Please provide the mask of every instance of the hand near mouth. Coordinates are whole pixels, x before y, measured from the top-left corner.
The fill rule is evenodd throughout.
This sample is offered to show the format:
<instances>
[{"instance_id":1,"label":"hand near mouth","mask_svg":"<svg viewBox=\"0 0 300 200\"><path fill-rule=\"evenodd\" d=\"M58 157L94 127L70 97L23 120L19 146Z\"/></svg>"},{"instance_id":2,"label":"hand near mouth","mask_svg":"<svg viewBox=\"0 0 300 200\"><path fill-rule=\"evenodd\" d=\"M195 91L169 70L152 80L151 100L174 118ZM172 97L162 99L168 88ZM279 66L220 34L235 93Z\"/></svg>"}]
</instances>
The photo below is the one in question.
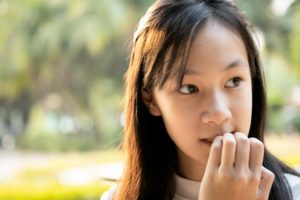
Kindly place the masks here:
<instances>
[{"instance_id":1,"label":"hand near mouth","mask_svg":"<svg viewBox=\"0 0 300 200\"><path fill-rule=\"evenodd\" d=\"M209 157L204 175L201 184L198 200L268 200L270 190L274 179L274 174L270 171L262 166L264 150L264 146L262 142L255 138L249 138L244 134L238 132L236 133L227 133L222 136L217 136L214 140L212 144Z\"/></svg>"}]
</instances>

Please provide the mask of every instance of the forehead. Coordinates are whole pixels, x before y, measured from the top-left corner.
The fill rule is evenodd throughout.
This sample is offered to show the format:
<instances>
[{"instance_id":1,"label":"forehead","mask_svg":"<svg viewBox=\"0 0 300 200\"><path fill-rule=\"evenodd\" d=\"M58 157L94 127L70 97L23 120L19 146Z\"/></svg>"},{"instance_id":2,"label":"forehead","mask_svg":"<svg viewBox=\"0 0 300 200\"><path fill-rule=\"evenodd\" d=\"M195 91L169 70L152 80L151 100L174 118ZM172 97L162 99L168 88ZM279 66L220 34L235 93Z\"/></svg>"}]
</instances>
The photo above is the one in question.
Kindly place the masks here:
<instances>
[{"instance_id":1,"label":"forehead","mask_svg":"<svg viewBox=\"0 0 300 200\"><path fill-rule=\"evenodd\" d=\"M202 53L209 52L209 50L214 50L217 52L221 45L222 47L230 49L231 47L236 46L240 49L246 52L245 44L236 30L229 26L217 21L208 21L198 32L195 38L192 43L191 47L191 51L196 50L200 51Z\"/></svg>"},{"instance_id":2,"label":"forehead","mask_svg":"<svg viewBox=\"0 0 300 200\"><path fill-rule=\"evenodd\" d=\"M196 37L191 46L190 53L187 60L187 64L186 68L194 68L200 65L203 68L205 65L207 69L212 70L216 68L225 66L237 61L242 62L246 65L248 64L247 52L243 41L235 31L227 26L217 22L209 22L197 33Z\"/></svg>"}]
</instances>

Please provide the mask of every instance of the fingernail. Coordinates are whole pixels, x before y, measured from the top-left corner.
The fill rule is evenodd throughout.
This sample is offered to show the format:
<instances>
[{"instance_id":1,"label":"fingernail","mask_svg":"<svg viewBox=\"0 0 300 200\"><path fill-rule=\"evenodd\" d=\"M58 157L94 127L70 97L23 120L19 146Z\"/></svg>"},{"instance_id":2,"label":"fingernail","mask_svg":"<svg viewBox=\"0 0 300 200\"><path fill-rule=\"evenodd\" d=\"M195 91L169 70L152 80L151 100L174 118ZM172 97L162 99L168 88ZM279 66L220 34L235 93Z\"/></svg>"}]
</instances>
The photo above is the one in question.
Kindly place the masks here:
<instances>
[{"instance_id":1,"label":"fingernail","mask_svg":"<svg viewBox=\"0 0 300 200\"><path fill-rule=\"evenodd\" d=\"M219 145L223 144L222 143L222 141L223 137L221 136L216 136L214 140L214 142L215 142Z\"/></svg>"}]
</instances>

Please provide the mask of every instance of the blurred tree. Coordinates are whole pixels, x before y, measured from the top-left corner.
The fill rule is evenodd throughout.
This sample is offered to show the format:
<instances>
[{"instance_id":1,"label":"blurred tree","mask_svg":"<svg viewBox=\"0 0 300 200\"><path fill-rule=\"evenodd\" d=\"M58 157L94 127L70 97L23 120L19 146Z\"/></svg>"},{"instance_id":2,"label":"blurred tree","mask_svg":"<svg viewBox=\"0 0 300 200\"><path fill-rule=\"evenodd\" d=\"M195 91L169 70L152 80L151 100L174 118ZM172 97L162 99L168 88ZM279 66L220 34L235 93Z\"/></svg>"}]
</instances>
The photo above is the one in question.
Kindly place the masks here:
<instances>
[{"instance_id":1,"label":"blurred tree","mask_svg":"<svg viewBox=\"0 0 300 200\"><path fill-rule=\"evenodd\" d=\"M0 59L4 62L0 62L0 120L3 127L13 127L19 125L13 123L15 116L10 114L14 110L18 111L23 118L20 133L24 131L28 120L32 105L37 104L44 108L45 113L53 111L76 118L82 115L89 115L94 122L105 119L111 127L115 126L117 113L121 112L119 106L122 90L122 77L125 70L127 50L124 41L129 37L129 33L133 30L135 15L132 15L133 8L119 0L109 1L82 0L66 1L57 0L53 1L45 1L29 0L19 1L0 1L0 15L2 19L0 23L0 43L2 47L0 51ZM116 128L107 129L102 123L94 123L96 134L92 133L98 142L105 131L110 132ZM51 94L58 96L61 102L55 106L55 101L51 103ZM107 85L105 80L110 80L110 91L106 90ZM98 97L90 103L91 96ZM107 99L103 105L101 99ZM97 109L96 115L91 114ZM107 113L111 114L105 117Z\"/></svg>"}]
</instances>

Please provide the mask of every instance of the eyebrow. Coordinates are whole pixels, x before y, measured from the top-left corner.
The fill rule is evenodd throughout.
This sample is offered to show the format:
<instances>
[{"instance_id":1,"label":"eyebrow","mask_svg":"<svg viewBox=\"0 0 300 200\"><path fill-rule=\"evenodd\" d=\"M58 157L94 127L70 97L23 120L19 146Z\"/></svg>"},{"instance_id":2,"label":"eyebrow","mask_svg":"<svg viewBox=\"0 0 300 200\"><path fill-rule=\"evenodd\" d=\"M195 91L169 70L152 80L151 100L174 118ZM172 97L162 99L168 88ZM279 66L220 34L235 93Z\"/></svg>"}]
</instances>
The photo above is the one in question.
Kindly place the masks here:
<instances>
[{"instance_id":1,"label":"eyebrow","mask_svg":"<svg viewBox=\"0 0 300 200\"><path fill-rule=\"evenodd\" d=\"M243 67L248 67L250 66L243 61L239 59L237 60L236 60L232 62L223 69L224 71L228 71L228 70L233 68L240 67L245 68ZM198 71L197 70L189 69L187 69L186 67L185 73L183 74L188 75L199 75L202 73Z\"/></svg>"}]
</instances>

